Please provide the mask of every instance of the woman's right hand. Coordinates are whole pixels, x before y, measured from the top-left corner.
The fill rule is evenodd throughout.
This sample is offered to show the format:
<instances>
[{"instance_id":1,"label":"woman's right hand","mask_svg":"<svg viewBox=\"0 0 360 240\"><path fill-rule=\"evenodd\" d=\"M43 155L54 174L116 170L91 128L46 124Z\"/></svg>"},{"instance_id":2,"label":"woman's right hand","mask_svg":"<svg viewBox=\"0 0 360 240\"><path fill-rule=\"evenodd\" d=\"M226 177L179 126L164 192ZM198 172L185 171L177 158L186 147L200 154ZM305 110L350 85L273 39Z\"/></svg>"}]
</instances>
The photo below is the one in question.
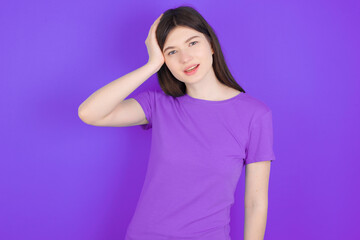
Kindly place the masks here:
<instances>
[{"instance_id":1,"label":"woman's right hand","mask_svg":"<svg viewBox=\"0 0 360 240\"><path fill-rule=\"evenodd\" d=\"M164 15L162 13L154 22L151 27L148 34L147 38L145 42L149 56L148 63L157 67L157 70L161 68L161 67L164 63L165 60L156 38L156 30L161 17Z\"/></svg>"}]
</instances>

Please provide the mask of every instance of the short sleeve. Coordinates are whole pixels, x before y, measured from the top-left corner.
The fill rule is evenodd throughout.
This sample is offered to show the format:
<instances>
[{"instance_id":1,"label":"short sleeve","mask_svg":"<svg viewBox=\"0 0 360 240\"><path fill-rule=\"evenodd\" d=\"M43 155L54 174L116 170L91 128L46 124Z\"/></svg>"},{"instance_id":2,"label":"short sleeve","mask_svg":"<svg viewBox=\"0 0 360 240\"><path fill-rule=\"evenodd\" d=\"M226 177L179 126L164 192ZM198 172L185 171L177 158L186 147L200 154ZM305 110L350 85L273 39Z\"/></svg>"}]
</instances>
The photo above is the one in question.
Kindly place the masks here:
<instances>
[{"instance_id":1,"label":"short sleeve","mask_svg":"<svg viewBox=\"0 0 360 240\"><path fill-rule=\"evenodd\" d=\"M244 161L244 165L251 163L262 161L275 160L275 157L273 149L273 132L272 115L272 111L268 110L267 112L256 119L251 125L249 133L249 137L247 145L246 150L245 149L246 155Z\"/></svg>"},{"instance_id":2,"label":"short sleeve","mask_svg":"<svg viewBox=\"0 0 360 240\"><path fill-rule=\"evenodd\" d=\"M146 90L137 94L133 97L141 106L149 123L141 125L140 125L142 129L147 130L151 128L152 128L153 117L153 113L155 108L155 98L156 92L153 90Z\"/></svg>"}]
</instances>

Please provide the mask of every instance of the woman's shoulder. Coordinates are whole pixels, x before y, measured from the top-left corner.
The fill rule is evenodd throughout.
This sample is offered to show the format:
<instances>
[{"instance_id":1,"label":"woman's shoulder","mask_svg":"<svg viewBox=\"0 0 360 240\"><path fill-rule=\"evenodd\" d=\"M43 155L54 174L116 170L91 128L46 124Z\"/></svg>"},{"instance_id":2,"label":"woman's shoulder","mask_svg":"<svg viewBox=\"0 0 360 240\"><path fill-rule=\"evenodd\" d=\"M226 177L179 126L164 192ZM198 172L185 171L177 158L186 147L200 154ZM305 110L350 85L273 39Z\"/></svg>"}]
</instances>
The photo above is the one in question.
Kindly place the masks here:
<instances>
[{"instance_id":1,"label":"woman's shoulder","mask_svg":"<svg viewBox=\"0 0 360 240\"><path fill-rule=\"evenodd\" d=\"M146 97L151 103L152 104L156 105L162 103L168 103L172 101L174 101L174 97L171 96L166 94L162 89L148 89L140 92L138 95L141 95L146 96Z\"/></svg>"},{"instance_id":2,"label":"woman's shoulder","mask_svg":"<svg viewBox=\"0 0 360 240\"><path fill-rule=\"evenodd\" d=\"M151 95L158 100L167 101L176 99L176 97L166 94L162 89L151 89L147 90L150 95Z\"/></svg>"},{"instance_id":3,"label":"woman's shoulder","mask_svg":"<svg viewBox=\"0 0 360 240\"><path fill-rule=\"evenodd\" d=\"M139 95L145 95L150 97L154 99L158 98L163 95L163 91L156 89L145 89L147 90L143 90L136 94Z\"/></svg>"},{"instance_id":4,"label":"woman's shoulder","mask_svg":"<svg viewBox=\"0 0 360 240\"><path fill-rule=\"evenodd\" d=\"M257 115L261 115L271 111L271 109L267 103L262 99L258 97L255 97L253 94L249 93L242 93L244 94L243 101L246 105L247 109L252 111Z\"/></svg>"}]
</instances>

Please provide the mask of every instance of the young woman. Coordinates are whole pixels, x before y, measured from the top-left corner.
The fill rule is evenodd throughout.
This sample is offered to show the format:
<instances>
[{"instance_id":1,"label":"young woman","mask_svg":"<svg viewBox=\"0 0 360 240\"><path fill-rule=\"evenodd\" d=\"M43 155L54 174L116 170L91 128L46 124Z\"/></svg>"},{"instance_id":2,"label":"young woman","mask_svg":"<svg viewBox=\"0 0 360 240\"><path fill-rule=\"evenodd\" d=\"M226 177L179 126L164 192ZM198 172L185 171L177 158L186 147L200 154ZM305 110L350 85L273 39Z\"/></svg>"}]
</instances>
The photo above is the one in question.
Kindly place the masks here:
<instances>
[{"instance_id":1,"label":"young woman","mask_svg":"<svg viewBox=\"0 0 360 240\"><path fill-rule=\"evenodd\" d=\"M110 83L98 90L79 106L79 116L85 123L97 126L127 126L140 125L144 129L152 129L152 140L150 157L144 184L136 210L127 230L126 240L190 239L195 240L230 240L230 209L234 202L234 193L244 165L246 173L245 194L245 214L244 239L263 239L266 225L268 201L268 186L271 161L275 160L273 149L272 111L266 104L245 92L236 82L227 67L217 38L211 27L195 9L185 6L168 10L159 16L153 24L145 41L149 56L147 64ZM162 90L145 90L132 98L124 99L128 96L155 72Z\"/></svg>"}]
</instances>

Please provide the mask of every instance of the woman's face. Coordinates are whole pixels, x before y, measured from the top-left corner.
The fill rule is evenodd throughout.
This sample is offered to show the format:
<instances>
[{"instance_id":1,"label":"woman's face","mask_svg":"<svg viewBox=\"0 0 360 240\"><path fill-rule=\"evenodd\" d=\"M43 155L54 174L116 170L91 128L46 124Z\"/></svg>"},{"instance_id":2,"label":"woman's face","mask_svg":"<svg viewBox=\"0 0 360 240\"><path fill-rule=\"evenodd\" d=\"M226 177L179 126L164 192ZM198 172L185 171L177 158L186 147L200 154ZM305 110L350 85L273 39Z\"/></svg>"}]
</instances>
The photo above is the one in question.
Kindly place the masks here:
<instances>
[{"instance_id":1,"label":"woman's face","mask_svg":"<svg viewBox=\"0 0 360 240\"><path fill-rule=\"evenodd\" d=\"M205 35L191 28L181 26L177 26L169 33L164 44L163 52L165 60L165 63L175 78L183 82L193 82L197 80L202 79L207 75L212 68L213 58L212 59L213 50ZM199 64L195 72L188 74L184 71L190 67Z\"/></svg>"}]
</instances>

